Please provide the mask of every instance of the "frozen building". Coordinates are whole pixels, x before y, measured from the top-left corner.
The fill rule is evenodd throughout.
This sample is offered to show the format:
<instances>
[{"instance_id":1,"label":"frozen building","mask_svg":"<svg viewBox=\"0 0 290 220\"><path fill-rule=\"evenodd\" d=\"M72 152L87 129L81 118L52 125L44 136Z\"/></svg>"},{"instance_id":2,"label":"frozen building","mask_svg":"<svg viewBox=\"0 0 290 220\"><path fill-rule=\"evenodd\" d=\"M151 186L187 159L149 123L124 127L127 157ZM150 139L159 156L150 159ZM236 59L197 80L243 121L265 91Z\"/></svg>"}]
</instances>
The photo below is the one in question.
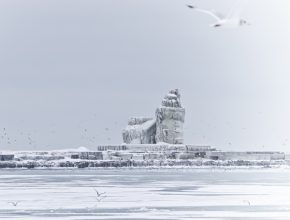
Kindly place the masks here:
<instances>
[{"instance_id":1,"label":"frozen building","mask_svg":"<svg viewBox=\"0 0 290 220\"><path fill-rule=\"evenodd\" d=\"M160 107L159 106L156 110L155 118L137 117L129 119L127 127L123 130L122 134L124 143L129 144L153 144L158 143L179 144L183 144L183 126L185 115L185 109L181 105L180 98L180 94L177 88L170 91L164 98Z\"/></svg>"},{"instance_id":2,"label":"frozen building","mask_svg":"<svg viewBox=\"0 0 290 220\"><path fill-rule=\"evenodd\" d=\"M133 118L129 119L128 124L123 132L122 131L123 141L127 144L155 144L156 124L156 120L152 118L138 117Z\"/></svg>"}]
</instances>

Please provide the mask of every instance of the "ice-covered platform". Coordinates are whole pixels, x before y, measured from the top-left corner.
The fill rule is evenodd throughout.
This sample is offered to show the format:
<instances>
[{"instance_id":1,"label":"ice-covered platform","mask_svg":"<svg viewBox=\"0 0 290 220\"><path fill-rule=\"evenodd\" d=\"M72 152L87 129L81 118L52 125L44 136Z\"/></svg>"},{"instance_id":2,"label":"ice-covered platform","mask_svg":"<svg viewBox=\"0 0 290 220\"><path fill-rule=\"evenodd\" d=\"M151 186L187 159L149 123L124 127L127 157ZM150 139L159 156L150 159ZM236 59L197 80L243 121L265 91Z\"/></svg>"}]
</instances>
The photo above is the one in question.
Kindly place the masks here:
<instances>
[{"instance_id":1,"label":"ice-covered platform","mask_svg":"<svg viewBox=\"0 0 290 220\"><path fill-rule=\"evenodd\" d=\"M173 166L259 166L282 165L288 165L290 161L286 158L284 153L280 152L233 152L219 151L209 146L186 145L156 144L125 144L121 145L107 145L97 146L94 151L81 148L74 150L46 151L26 151L4 152L0 152L0 168L25 168L48 167L74 167L78 168L93 167L130 167Z\"/></svg>"}]
</instances>

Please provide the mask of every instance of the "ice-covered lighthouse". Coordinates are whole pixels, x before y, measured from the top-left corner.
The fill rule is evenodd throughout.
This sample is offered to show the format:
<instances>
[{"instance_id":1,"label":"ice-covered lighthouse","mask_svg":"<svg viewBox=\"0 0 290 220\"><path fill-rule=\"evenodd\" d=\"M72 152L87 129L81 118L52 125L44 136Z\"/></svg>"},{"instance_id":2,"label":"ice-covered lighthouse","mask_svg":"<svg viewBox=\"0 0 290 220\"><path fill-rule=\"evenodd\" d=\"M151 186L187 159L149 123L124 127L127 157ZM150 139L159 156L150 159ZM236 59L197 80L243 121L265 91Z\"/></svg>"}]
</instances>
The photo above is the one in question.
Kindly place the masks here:
<instances>
[{"instance_id":1,"label":"ice-covered lighthouse","mask_svg":"<svg viewBox=\"0 0 290 220\"><path fill-rule=\"evenodd\" d=\"M122 132L123 137L123 141L127 144L153 144L158 143L179 144L183 144L183 127L185 115L185 109L181 106L180 95L178 89L169 91L162 101L161 106L157 108L155 114L155 118L145 117L133 117L129 119L127 127Z\"/></svg>"}]
</instances>

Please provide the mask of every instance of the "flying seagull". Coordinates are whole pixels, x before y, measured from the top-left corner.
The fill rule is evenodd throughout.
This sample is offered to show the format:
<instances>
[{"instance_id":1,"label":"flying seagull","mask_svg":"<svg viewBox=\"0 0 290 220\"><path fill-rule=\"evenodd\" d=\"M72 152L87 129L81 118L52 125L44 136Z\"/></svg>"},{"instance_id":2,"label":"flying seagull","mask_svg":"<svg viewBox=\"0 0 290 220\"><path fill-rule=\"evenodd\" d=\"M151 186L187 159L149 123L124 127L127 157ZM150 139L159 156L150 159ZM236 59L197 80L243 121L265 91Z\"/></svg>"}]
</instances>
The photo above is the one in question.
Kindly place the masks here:
<instances>
[{"instance_id":1,"label":"flying seagull","mask_svg":"<svg viewBox=\"0 0 290 220\"><path fill-rule=\"evenodd\" d=\"M99 197L103 195L104 194L106 194L106 192L100 193L94 188L93 188L96 193L97 193L97 197Z\"/></svg>"},{"instance_id":2,"label":"flying seagull","mask_svg":"<svg viewBox=\"0 0 290 220\"><path fill-rule=\"evenodd\" d=\"M8 202L8 204L10 204L16 207L19 203L19 201L14 201L16 202Z\"/></svg>"},{"instance_id":3,"label":"flying seagull","mask_svg":"<svg viewBox=\"0 0 290 220\"><path fill-rule=\"evenodd\" d=\"M106 192L100 193L101 192L97 192L99 191L97 190L94 188L93 187L94 190L97 194L96 200L99 202L100 202L108 196L104 196L105 193L106 195Z\"/></svg>"},{"instance_id":4,"label":"flying seagull","mask_svg":"<svg viewBox=\"0 0 290 220\"><path fill-rule=\"evenodd\" d=\"M202 9L192 5L187 5L187 7L193 10L210 15L211 16L216 20L216 23L212 24L211 27L218 28L223 28L227 27L232 28L240 27L245 25L249 25L251 24L247 21L241 18L240 15L232 12L227 15L221 14L221 13L209 10Z\"/></svg>"}]
</instances>

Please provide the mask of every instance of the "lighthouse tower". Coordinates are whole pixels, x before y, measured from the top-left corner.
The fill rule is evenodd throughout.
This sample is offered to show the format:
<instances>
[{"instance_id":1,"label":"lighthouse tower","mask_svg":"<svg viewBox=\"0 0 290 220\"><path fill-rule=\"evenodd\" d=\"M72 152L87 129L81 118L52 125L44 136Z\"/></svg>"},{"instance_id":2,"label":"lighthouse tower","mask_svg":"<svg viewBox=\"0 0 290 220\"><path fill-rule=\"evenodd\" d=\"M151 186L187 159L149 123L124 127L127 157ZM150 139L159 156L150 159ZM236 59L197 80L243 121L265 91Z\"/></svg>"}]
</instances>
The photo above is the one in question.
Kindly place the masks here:
<instances>
[{"instance_id":1,"label":"lighthouse tower","mask_svg":"<svg viewBox=\"0 0 290 220\"><path fill-rule=\"evenodd\" d=\"M181 105L180 98L180 94L178 90L179 89L175 89L170 91L164 98L160 107L156 109L156 136L155 138L157 143L159 142L163 142L171 144L183 144L183 127L185 115L185 109Z\"/></svg>"}]
</instances>

